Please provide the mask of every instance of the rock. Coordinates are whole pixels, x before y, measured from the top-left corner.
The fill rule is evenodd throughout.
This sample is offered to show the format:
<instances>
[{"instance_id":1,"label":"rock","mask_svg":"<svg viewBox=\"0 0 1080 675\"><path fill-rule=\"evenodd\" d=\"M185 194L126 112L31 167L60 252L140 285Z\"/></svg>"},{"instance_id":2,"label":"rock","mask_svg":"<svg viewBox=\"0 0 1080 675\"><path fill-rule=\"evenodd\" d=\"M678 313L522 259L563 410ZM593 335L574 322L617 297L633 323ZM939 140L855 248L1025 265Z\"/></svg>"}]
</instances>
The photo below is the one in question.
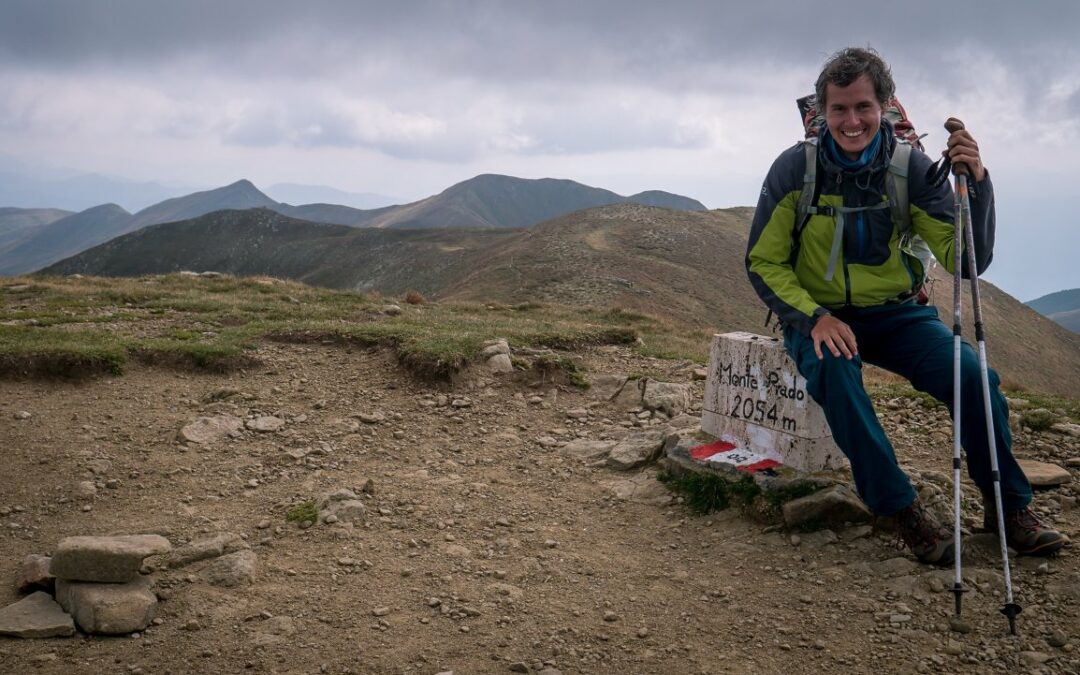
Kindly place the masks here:
<instances>
[{"instance_id":1,"label":"rock","mask_svg":"<svg viewBox=\"0 0 1080 675\"><path fill-rule=\"evenodd\" d=\"M966 620L961 617L958 617L954 615L950 615L948 619L949 629L950 631L963 634L967 634L972 632L973 628Z\"/></svg>"},{"instance_id":2,"label":"rock","mask_svg":"<svg viewBox=\"0 0 1080 675\"><path fill-rule=\"evenodd\" d=\"M19 420L28 420L33 416L27 411L18 411L13 414L14 419Z\"/></svg>"},{"instance_id":3,"label":"rock","mask_svg":"<svg viewBox=\"0 0 1080 675\"><path fill-rule=\"evenodd\" d=\"M81 481L76 484L72 494L74 498L80 501L93 501L97 494L97 486L91 481Z\"/></svg>"},{"instance_id":4,"label":"rock","mask_svg":"<svg viewBox=\"0 0 1080 675\"><path fill-rule=\"evenodd\" d=\"M696 381L706 381L708 378L708 369L704 367L696 368L692 371L692 379Z\"/></svg>"},{"instance_id":5,"label":"rock","mask_svg":"<svg viewBox=\"0 0 1080 675\"><path fill-rule=\"evenodd\" d=\"M1058 433L1074 437L1080 437L1080 424L1076 424L1067 422L1060 422L1051 425L1050 429Z\"/></svg>"},{"instance_id":6,"label":"rock","mask_svg":"<svg viewBox=\"0 0 1080 675\"><path fill-rule=\"evenodd\" d=\"M607 465L612 468L624 471L631 470L653 461L664 451L666 432L662 431L653 431L629 437L617 443L611 450L607 457Z\"/></svg>"},{"instance_id":7,"label":"rock","mask_svg":"<svg viewBox=\"0 0 1080 675\"><path fill-rule=\"evenodd\" d=\"M1049 488L1056 487L1071 481L1071 476L1068 470L1055 464L1023 459L1018 459L1017 461L1033 488Z\"/></svg>"},{"instance_id":8,"label":"rock","mask_svg":"<svg viewBox=\"0 0 1080 675\"><path fill-rule=\"evenodd\" d=\"M902 557L896 557L886 560L869 564L872 572L882 577L888 578L912 574L920 569L919 565L908 558Z\"/></svg>"},{"instance_id":9,"label":"rock","mask_svg":"<svg viewBox=\"0 0 1080 675\"><path fill-rule=\"evenodd\" d=\"M646 409L663 411L669 417L675 417L690 407L692 396L692 388L689 384L673 383L667 383L649 379L645 381L642 404Z\"/></svg>"},{"instance_id":10,"label":"rock","mask_svg":"<svg viewBox=\"0 0 1080 675\"><path fill-rule=\"evenodd\" d=\"M55 577L50 574L50 557L30 553L22 562L15 586L17 592L22 594L41 589L50 590L54 587Z\"/></svg>"},{"instance_id":11,"label":"rock","mask_svg":"<svg viewBox=\"0 0 1080 675\"><path fill-rule=\"evenodd\" d=\"M361 421L366 424L378 424L384 422L386 418L385 414L380 411L360 413L355 416Z\"/></svg>"},{"instance_id":12,"label":"rock","mask_svg":"<svg viewBox=\"0 0 1080 675\"><path fill-rule=\"evenodd\" d=\"M1046 639L1048 645L1055 648L1063 648L1069 643L1069 637L1065 632L1060 630L1054 630Z\"/></svg>"},{"instance_id":13,"label":"rock","mask_svg":"<svg viewBox=\"0 0 1080 675\"><path fill-rule=\"evenodd\" d=\"M488 357L485 363L488 370L494 373L514 373L514 368L513 363L509 355L505 353L498 353Z\"/></svg>"},{"instance_id":14,"label":"rock","mask_svg":"<svg viewBox=\"0 0 1080 675\"><path fill-rule=\"evenodd\" d=\"M632 479L610 482L605 485L618 499L646 505L661 506L666 506L674 502L674 496L668 488L659 481L654 472L645 472Z\"/></svg>"},{"instance_id":15,"label":"rock","mask_svg":"<svg viewBox=\"0 0 1080 675\"><path fill-rule=\"evenodd\" d=\"M67 637L74 634L75 629L72 617L65 613L61 606L46 592L38 591L15 603L0 609L0 635L27 638Z\"/></svg>"},{"instance_id":16,"label":"rock","mask_svg":"<svg viewBox=\"0 0 1080 675\"><path fill-rule=\"evenodd\" d=\"M840 525L846 522L871 522L874 516L854 492L845 485L835 485L809 495L792 500L783 504L782 509L785 525L790 528L799 526L805 523L820 522L834 526Z\"/></svg>"},{"instance_id":17,"label":"rock","mask_svg":"<svg viewBox=\"0 0 1080 675\"><path fill-rule=\"evenodd\" d=\"M208 584L230 588L252 583L257 565L257 556L252 550L242 550L216 559L202 571L202 576Z\"/></svg>"},{"instance_id":18,"label":"rock","mask_svg":"<svg viewBox=\"0 0 1080 675\"><path fill-rule=\"evenodd\" d=\"M239 535L232 533L221 533L213 536L196 540L176 549L168 556L167 563L169 567L174 568L182 567L198 561L205 560L248 548L248 546Z\"/></svg>"},{"instance_id":19,"label":"rock","mask_svg":"<svg viewBox=\"0 0 1080 675\"><path fill-rule=\"evenodd\" d=\"M178 441L199 444L209 444L223 439L227 437L234 437L240 434L244 425L242 420L234 416L225 415L212 417L200 417L181 428L178 434Z\"/></svg>"},{"instance_id":20,"label":"rock","mask_svg":"<svg viewBox=\"0 0 1080 675\"><path fill-rule=\"evenodd\" d=\"M51 559L50 572L56 578L77 581L119 583L130 581L137 576L144 559L151 555L167 553L171 550L171 545L165 538L158 535L124 535L108 537L78 536L64 538L58 545Z\"/></svg>"},{"instance_id":21,"label":"rock","mask_svg":"<svg viewBox=\"0 0 1080 675\"><path fill-rule=\"evenodd\" d=\"M604 401L611 401L618 395L629 378L625 375L595 374L589 377L589 384L588 395L594 399Z\"/></svg>"},{"instance_id":22,"label":"rock","mask_svg":"<svg viewBox=\"0 0 1080 675\"><path fill-rule=\"evenodd\" d=\"M262 433L271 433L279 431L285 427L285 421L280 418L272 416L260 416L246 422L246 427L251 430Z\"/></svg>"},{"instance_id":23,"label":"rock","mask_svg":"<svg viewBox=\"0 0 1080 675\"><path fill-rule=\"evenodd\" d=\"M612 400L615 405L620 408L630 410L641 407L644 385L644 381L639 379L627 380Z\"/></svg>"},{"instance_id":24,"label":"rock","mask_svg":"<svg viewBox=\"0 0 1080 675\"><path fill-rule=\"evenodd\" d=\"M366 516L366 506L361 500L344 500L331 503L325 513L320 513L320 517L328 524L333 524L334 522L355 523L364 521Z\"/></svg>"},{"instance_id":25,"label":"rock","mask_svg":"<svg viewBox=\"0 0 1080 675\"><path fill-rule=\"evenodd\" d=\"M1046 592L1061 598L1066 598L1070 600L1074 603L1080 603L1080 572L1072 572L1064 574L1059 574L1052 577L1054 580L1046 584Z\"/></svg>"},{"instance_id":26,"label":"rock","mask_svg":"<svg viewBox=\"0 0 1080 675\"><path fill-rule=\"evenodd\" d=\"M589 415L588 409L582 408L575 408L566 411L566 417L579 420L586 419Z\"/></svg>"},{"instance_id":27,"label":"rock","mask_svg":"<svg viewBox=\"0 0 1080 675\"><path fill-rule=\"evenodd\" d=\"M387 304L383 306L381 311L385 314L389 316L396 316L401 314L403 310L399 305L393 304Z\"/></svg>"},{"instance_id":28,"label":"rock","mask_svg":"<svg viewBox=\"0 0 1080 675\"><path fill-rule=\"evenodd\" d=\"M125 583L95 583L73 582L62 579L57 579L56 592L57 600L64 609L71 614L81 630L93 634L125 634L145 629L156 615L158 600L146 579L141 578Z\"/></svg>"},{"instance_id":29,"label":"rock","mask_svg":"<svg viewBox=\"0 0 1080 675\"><path fill-rule=\"evenodd\" d=\"M501 354L506 355L510 355L510 348L507 340L503 338L500 338L493 341L485 342L484 346L481 352L481 358L487 358Z\"/></svg>"},{"instance_id":30,"label":"rock","mask_svg":"<svg viewBox=\"0 0 1080 675\"><path fill-rule=\"evenodd\" d=\"M617 441L602 441L576 440L566 444L559 449L559 453L569 456L588 462L595 461L606 457L616 445Z\"/></svg>"},{"instance_id":31,"label":"rock","mask_svg":"<svg viewBox=\"0 0 1080 675\"><path fill-rule=\"evenodd\" d=\"M1021 663L1029 667L1034 667L1039 666L1051 660L1053 656L1046 653L1034 651L1024 651L1019 654Z\"/></svg>"}]
</instances>

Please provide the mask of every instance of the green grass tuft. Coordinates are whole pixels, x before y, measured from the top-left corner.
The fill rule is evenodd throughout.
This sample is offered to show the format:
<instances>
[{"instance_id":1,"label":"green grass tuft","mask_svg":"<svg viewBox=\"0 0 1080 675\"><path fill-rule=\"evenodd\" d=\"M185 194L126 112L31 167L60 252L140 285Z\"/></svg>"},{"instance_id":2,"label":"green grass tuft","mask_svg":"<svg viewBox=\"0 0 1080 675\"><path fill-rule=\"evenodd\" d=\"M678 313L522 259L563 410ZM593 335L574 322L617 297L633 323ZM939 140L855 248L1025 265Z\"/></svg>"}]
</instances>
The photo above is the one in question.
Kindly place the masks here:
<instances>
[{"instance_id":1,"label":"green grass tuft","mask_svg":"<svg viewBox=\"0 0 1080 675\"><path fill-rule=\"evenodd\" d=\"M300 523L309 521L313 523L318 522L318 510L313 500L308 500L291 506L286 513L286 520L289 522L295 522Z\"/></svg>"},{"instance_id":2,"label":"green grass tuft","mask_svg":"<svg viewBox=\"0 0 1080 675\"><path fill-rule=\"evenodd\" d=\"M695 513L701 515L729 508L734 500L742 506L749 506L761 493L760 487L748 476L743 476L735 481L728 480L714 474L691 472L680 476L664 473L659 476L659 480L666 483L670 488L683 494L688 508Z\"/></svg>"}]
</instances>

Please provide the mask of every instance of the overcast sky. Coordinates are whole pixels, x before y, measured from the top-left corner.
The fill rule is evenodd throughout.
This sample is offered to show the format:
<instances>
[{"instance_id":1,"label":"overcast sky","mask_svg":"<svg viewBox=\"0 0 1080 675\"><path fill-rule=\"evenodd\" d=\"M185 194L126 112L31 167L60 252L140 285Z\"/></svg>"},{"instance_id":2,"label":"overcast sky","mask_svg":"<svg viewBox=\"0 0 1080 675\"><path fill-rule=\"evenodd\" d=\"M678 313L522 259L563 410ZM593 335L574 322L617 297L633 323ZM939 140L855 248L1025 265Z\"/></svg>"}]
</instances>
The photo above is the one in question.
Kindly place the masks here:
<instances>
[{"instance_id":1,"label":"overcast sky","mask_svg":"<svg viewBox=\"0 0 1080 675\"><path fill-rule=\"evenodd\" d=\"M289 181L417 199L480 173L568 178L624 194L658 188L697 198L711 208L754 204L761 180L776 155L802 135L794 99L809 92L825 58L844 45L872 45L891 63L901 100L934 153L944 146L943 120L952 114L964 119L979 141L998 192L999 242L988 278L1022 300L1080 285L1080 230L1064 207L1080 181L1080 4L1072 1L947 3L922 1L880 6L900 15L884 18L874 3L705 2L521 1L337 2L261 0L0 0L0 152L21 162L210 188L247 177L260 186Z\"/></svg>"}]
</instances>

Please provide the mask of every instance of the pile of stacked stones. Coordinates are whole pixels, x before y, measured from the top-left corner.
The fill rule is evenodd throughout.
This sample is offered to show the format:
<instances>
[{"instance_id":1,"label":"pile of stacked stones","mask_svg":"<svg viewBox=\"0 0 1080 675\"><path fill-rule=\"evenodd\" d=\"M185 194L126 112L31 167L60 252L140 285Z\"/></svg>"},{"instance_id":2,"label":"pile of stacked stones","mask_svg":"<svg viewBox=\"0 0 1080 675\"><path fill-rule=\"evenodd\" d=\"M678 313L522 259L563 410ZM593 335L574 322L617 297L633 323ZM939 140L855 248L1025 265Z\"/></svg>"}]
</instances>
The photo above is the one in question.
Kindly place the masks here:
<instances>
[{"instance_id":1,"label":"pile of stacked stones","mask_svg":"<svg viewBox=\"0 0 1080 675\"><path fill-rule=\"evenodd\" d=\"M146 557L170 552L171 544L159 535L124 535L107 537L75 536L62 540L51 558L31 555L25 560L17 586L22 593L40 588L24 599L0 610L0 633L22 637L48 637L73 635L76 626L85 633L111 635L131 633L145 629L155 617L158 600L147 579L139 573Z\"/></svg>"}]
</instances>

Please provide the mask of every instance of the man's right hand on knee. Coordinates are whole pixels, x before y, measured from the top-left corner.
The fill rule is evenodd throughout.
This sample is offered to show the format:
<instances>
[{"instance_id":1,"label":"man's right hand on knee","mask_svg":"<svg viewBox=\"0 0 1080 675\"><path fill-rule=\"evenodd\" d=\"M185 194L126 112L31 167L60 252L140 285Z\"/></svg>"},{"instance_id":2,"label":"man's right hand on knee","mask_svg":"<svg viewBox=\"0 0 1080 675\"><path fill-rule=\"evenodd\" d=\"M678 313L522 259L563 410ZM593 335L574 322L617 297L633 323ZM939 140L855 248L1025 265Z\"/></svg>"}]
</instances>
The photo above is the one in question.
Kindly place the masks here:
<instances>
[{"instance_id":1,"label":"man's right hand on knee","mask_svg":"<svg viewBox=\"0 0 1080 675\"><path fill-rule=\"evenodd\" d=\"M842 354L848 361L858 355L858 350L855 335L848 325L830 314L825 314L818 317L811 331L811 336L816 354L819 359L823 359L822 344L829 350L833 356L838 358Z\"/></svg>"}]
</instances>

